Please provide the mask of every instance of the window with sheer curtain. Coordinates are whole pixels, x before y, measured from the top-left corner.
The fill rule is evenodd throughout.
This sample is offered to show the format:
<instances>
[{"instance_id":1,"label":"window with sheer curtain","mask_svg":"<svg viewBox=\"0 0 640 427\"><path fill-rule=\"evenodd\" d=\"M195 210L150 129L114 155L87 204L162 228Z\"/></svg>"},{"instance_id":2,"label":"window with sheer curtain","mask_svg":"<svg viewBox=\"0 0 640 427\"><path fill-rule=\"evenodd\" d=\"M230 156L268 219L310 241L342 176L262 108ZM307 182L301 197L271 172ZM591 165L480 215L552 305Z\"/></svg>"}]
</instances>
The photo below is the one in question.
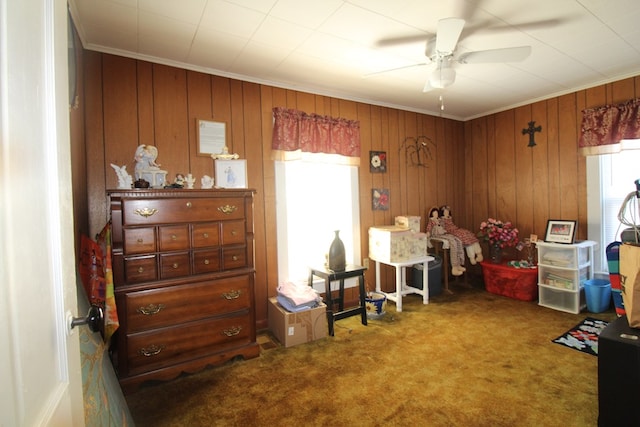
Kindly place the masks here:
<instances>
[{"instance_id":1,"label":"window with sheer curtain","mask_svg":"<svg viewBox=\"0 0 640 427\"><path fill-rule=\"evenodd\" d=\"M324 265L329 248L337 230L345 247L347 264L361 264L360 243L358 167L360 159L360 125L357 121L305 113L301 111L277 107L273 111L274 122L272 146L276 177L276 194L278 270L279 284L285 281L296 282L308 280L309 266L320 267ZM346 287L355 285L350 280Z\"/></svg>"},{"instance_id":2,"label":"window with sheer curtain","mask_svg":"<svg viewBox=\"0 0 640 427\"><path fill-rule=\"evenodd\" d=\"M608 272L605 249L609 243L620 240L620 232L626 228L618 219L618 214L625 198L629 193L635 191L634 181L640 178L640 149L633 149L610 154L605 154L597 156L591 156L587 158L587 170L588 182L587 187L589 202L588 211L589 239L599 242L598 256L595 261L595 271ZM626 141L628 146L640 145L640 140L636 141Z\"/></svg>"},{"instance_id":3,"label":"window with sheer curtain","mask_svg":"<svg viewBox=\"0 0 640 427\"><path fill-rule=\"evenodd\" d=\"M309 266L322 267L337 229L345 246L346 260L349 264L361 264L359 209L358 168L354 166L333 164L301 160L293 161L276 161L277 237L278 241L278 268L279 284L284 281L299 282L308 280ZM316 287L319 291L324 291L324 287Z\"/></svg>"}]
</instances>

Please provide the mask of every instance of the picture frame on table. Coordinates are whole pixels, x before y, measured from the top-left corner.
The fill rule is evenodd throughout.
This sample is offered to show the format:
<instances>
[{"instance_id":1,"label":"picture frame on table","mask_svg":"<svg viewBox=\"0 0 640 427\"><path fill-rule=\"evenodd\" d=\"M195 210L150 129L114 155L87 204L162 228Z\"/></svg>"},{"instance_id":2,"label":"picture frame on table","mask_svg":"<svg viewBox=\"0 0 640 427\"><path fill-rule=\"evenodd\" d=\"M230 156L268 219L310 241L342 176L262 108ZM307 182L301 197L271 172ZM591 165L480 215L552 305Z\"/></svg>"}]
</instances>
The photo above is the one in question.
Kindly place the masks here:
<instances>
[{"instance_id":1,"label":"picture frame on table","mask_svg":"<svg viewBox=\"0 0 640 427\"><path fill-rule=\"evenodd\" d=\"M547 242L567 244L574 244L577 221L573 220L561 220L549 219L547 225L546 232L544 241Z\"/></svg>"},{"instance_id":2,"label":"picture frame on table","mask_svg":"<svg viewBox=\"0 0 640 427\"><path fill-rule=\"evenodd\" d=\"M247 178L246 159L239 159L227 160L215 159L215 185L219 188L247 188Z\"/></svg>"}]
</instances>

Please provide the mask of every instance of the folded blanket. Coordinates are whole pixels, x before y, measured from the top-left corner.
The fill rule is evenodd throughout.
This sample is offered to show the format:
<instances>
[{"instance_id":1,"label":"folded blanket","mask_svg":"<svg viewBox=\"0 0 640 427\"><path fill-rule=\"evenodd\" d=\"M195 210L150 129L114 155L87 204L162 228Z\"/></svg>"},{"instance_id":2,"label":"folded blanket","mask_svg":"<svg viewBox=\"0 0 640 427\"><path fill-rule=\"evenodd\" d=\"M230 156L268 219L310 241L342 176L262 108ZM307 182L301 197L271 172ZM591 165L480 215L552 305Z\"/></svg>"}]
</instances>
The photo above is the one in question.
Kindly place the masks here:
<instances>
[{"instance_id":1,"label":"folded blanket","mask_svg":"<svg viewBox=\"0 0 640 427\"><path fill-rule=\"evenodd\" d=\"M314 301L306 304L300 305L296 305L292 303L289 299L281 295L277 295L276 298L279 304L286 310L294 313L309 310L318 306L318 302Z\"/></svg>"},{"instance_id":2,"label":"folded blanket","mask_svg":"<svg viewBox=\"0 0 640 427\"><path fill-rule=\"evenodd\" d=\"M314 291L312 287L302 284L297 284L290 282L284 282L279 285L277 289L278 295L285 297L291 302L293 306L309 305L309 303L316 303L322 300L320 296Z\"/></svg>"}]
</instances>

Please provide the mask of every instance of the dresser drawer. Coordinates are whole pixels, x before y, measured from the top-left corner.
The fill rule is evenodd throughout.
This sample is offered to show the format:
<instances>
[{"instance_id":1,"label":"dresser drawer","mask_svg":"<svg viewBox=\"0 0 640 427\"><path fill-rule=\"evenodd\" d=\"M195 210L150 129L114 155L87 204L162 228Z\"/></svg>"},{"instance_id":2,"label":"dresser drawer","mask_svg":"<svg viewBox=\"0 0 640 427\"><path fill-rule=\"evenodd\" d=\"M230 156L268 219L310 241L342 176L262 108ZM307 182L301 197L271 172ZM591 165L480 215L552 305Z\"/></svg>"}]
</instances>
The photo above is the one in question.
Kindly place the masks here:
<instances>
[{"instance_id":1,"label":"dresser drawer","mask_svg":"<svg viewBox=\"0 0 640 427\"><path fill-rule=\"evenodd\" d=\"M124 262L125 278L126 282L130 284L156 280L158 279L157 270L157 264L155 255L150 256L132 257L125 257Z\"/></svg>"},{"instance_id":2,"label":"dresser drawer","mask_svg":"<svg viewBox=\"0 0 640 427\"><path fill-rule=\"evenodd\" d=\"M245 223L242 219L237 221L226 221L222 222L222 245L237 244L241 244L245 243Z\"/></svg>"},{"instance_id":3,"label":"dresser drawer","mask_svg":"<svg viewBox=\"0 0 640 427\"><path fill-rule=\"evenodd\" d=\"M171 287L132 292L127 293L124 298L126 310L126 324L130 333L192 321L209 317L215 314L224 315L228 313L242 311L250 307L251 301L249 276L243 275L217 281L213 280L186 284Z\"/></svg>"},{"instance_id":4,"label":"dresser drawer","mask_svg":"<svg viewBox=\"0 0 640 427\"><path fill-rule=\"evenodd\" d=\"M193 252L194 263L193 261L194 274L198 274L209 273L213 272L220 271L221 267L220 262L220 249L212 249L210 250L198 250Z\"/></svg>"},{"instance_id":5,"label":"dresser drawer","mask_svg":"<svg viewBox=\"0 0 640 427\"><path fill-rule=\"evenodd\" d=\"M184 223L234 219L241 219L245 218L244 199L240 197L201 199L203 198L180 198L170 199L122 199L122 206L123 225L163 224L180 222Z\"/></svg>"},{"instance_id":6,"label":"dresser drawer","mask_svg":"<svg viewBox=\"0 0 640 427\"><path fill-rule=\"evenodd\" d=\"M188 276L190 272L190 259L188 253L179 253L175 254L160 254L160 277L164 279Z\"/></svg>"},{"instance_id":7,"label":"dresser drawer","mask_svg":"<svg viewBox=\"0 0 640 427\"><path fill-rule=\"evenodd\" d=\"M209 319L157 330L128 335L126 339L127 343L128 368L130 375L154 370L165 366L169 363L173 364L193 359L229 348L250 343L251 331L250 318L245 313L230 317Z\"/></svg>"},{"instance_id":8,"label":"dresser drawer","mask_svg":"<svg viewBox=\"0 0 640 427\"><path fill-rule=\"evenodd\" d=\"M247 264L246 247L242 246L244 247L224 248L222 249L223 259L223 269L231 269L245 267Z\"/></svg>"},{"instance_id":9,"label":"dresser drawer","mask_svg":"<svg viewBox=\"0 0 640 427\"><path fill-rule=\"evenodd\" d=\"M166 251L185 250L189 248L189 234L188 225L175 225L171 226L163 226L159 227L159 243L160 251Z\"/></svg>"},{"instance_id":10,"label":"dresser drawer","mask_svg":"<svg viewBox=\"0 0 640 427\"><path fill-rule=\"evenodd\" d=\"M218 221L213 223L208 223L194 224L192 230L193 248L199 248L210 247L219 245L219 225Z\"/></svg>"},{"instance_id":11,"label":"dresser drawer","mask_svg":"<svg viewBox=\"0 0 640 427\"><path fill-rule=\"evenodd\" d=\"M155 228L153 227L146 227L142 228L132 228L123 230L124 246L124 254L128 255L146 253L151 253L156 251Z\"/></svg>"}]
</instances>

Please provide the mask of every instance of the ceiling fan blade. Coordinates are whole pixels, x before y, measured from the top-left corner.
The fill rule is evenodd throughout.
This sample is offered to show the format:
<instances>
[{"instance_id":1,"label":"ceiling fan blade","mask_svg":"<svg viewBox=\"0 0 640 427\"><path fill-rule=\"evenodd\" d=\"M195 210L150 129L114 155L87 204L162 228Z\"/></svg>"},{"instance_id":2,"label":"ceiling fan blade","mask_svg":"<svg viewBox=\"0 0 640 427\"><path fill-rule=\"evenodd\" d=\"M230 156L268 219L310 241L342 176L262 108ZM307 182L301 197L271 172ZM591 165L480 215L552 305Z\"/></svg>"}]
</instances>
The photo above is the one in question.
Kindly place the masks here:
<instances>
[{"instance_id":1,"label":"ceiling fan blade","mask_svg":"<svg viewBox=\"0 0 640 427\"><path fill-rule=\"evenodd\" d=\"M438 21L436 45L436 51L441 54L448 55L453 53L461 34L463 28L466 20L458 18L445 18Z\"/></svg>"},{"instance_id":2,"label":"ceiling fan blade","mask_svg":"<svg viewBox=\"0 0 640 427\"><path fill-rule=\"evenodd\" d=\"M363 77L369 77L386 73L411 68L428 65L432 62L429 59L427 62L419 63L395 68L387 69L370 73L364 75Z\"/></svg>"},{"instance_id":3,"label":"ceiling fan blade","mask_svg":"<svg viewBox=\"0 0 640 427\"><path fill-rule=\"evenodd\" d=\"M421 43L425 41L431 35L424 33L426 34L420 34L401 36L384 38L375 42L375 47L392 47L402 45L417 43Z\"/></svg>"},{"instance_id":4,"label":"ceiling fan blade","mask_svg":"<svg viewBox=\"0 0 640 427\"><path fill-rule=\"evenodd\" d=\"M519 62L527 58L531 53L531 46L521 46L519 47L503 48L463 53L458 57L457 61L464 64L481 63L517 62Z\"/></svg>"}]
</instances>

